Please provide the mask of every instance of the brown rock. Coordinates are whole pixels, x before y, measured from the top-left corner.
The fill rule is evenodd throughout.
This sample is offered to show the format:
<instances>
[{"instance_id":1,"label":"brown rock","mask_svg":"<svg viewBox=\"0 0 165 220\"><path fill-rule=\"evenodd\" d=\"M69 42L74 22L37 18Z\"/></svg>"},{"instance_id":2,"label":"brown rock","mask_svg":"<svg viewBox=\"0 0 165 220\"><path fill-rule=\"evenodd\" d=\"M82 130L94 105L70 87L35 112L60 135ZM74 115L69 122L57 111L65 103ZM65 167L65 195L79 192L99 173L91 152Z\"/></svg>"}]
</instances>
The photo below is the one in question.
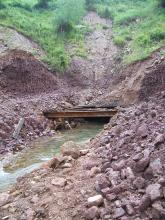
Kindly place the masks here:
<instances>
[{"instance_id":1,"label":"brown rock","mask_svg":"<svg viewBox=\"0 0 165 220\"><path fill-rule=\"evenodd\" d=\"M113 193L109 194L106 194L106 199L109 201L113 202L115 199L116 201L117 195Z\"/></svg>"},{"instance_id":2,"label":"brown rock","mask_svg":"<svg viewBox=\"0 0 165 220\"><path fill-rule=\"evenodd\" d=\"M95 183L95 187L98 192L101 192L101 190L110 186L110 183L105 176L106 175L100 174L102 175L98 175L97 180Z\"/></svg>"},{"instance_id":3,"label":"brown rock","mask_svg":"<svg viewBox=\"0 0 165 220\"><path fill-rule=\"evenodd\" d=\"M101 169L98 167L93 167L90 172L90 177L93 177L97 174L101 172Z\"/></svg>"},{"instance_id":4,"label":"brown rock","mask_svg":"<svg viewBox=\"0 0 165 220\"><path fill-rule=\"evenodd\" d=\"M87 210L85 214L85 219L90 220L92 220L99 217L99 211L98 207L94 206L93 206Z\"/></svg>"},{"instance_id":5,"label":"brown rock","mask_svg":"<svg viewBox=\"0 0 165 220\"><path fill-rule=\"evenodd\" d=\"M129 215L133 215L134 214L134 210L131 204L127 204L126 207L126 211L128 214Z\"/></svg>"},{"instance_id":6,"label":"brown rock","mask_svg":"<svg viewBox=\"0 0 165 220\"><path fill-rule=\"evenodd\" d=\"M54 169L58 167L61 162L57 157L54 157L54 158L47 162L46 165L47 166L50 168Z\"/></svg>"},{"instance_id":7,"label":"brown rock","mask_svg":"<svg viewBox=\"0 0 165 220\"><path fill-rule=\"evenodd\" d=\"M72 141L69 141L65 143L61 146L61 151L63 156L70 156L75 159L79 159L77 158L80 157L80 152L78 148L79 148L79 145L78 145Z\"/></svg>"},{"instance_id":8,"label":"brown rock","mask_svg":"<svg viewBox=\"0 0 165 220\"><path fill-rule=\"evenodd\" d=\"M157 136L155 140L155 146L157 146L164 142L165 140L165 135L164 134L161 134L157 135Z\"/></svg>"},{"instance_id":9,"label":"brown rock","mask_svg":"<svg viewBox=\"0 0 165 220\"><path fill-rule=\"evenodd\" d=\"M149 196L148 195L144 195L141 200L139 205L139 209L142 213L143 212L150 206L151 202L151 200Z\"/></svg>"},{"instance_id":10,"label":"brown rock","mask_svg":"<svg viewBox=\"0 0 165 220\"><path fill-rule=\"evenodd\" d=\"M125 191L128 187L127 184L123 183L122 183L118 185L113 187L110 189L110 193L113 193L118 194Z\"/></svg>"},{"instance_id":11,"label":"brown rock","mask_svg":"<svg viewBox=\"0 0 165 220\"><path fill-rule=\"evenodd\" d=\"M135 171L138 172L143 172L147 167L149 165L150 159L149 157L145 157L141 159L141 160L136 163L135 167Z\"/></svg>"},{"instance_id":12,"label":"brown rock","mask_svg":"<svg viewBox=\"0 0 165 220\"><path fill-rule=\"evenodd\" d=\"M145 187L145 179L141 177L137 177L133 182L133 186L138 189L141 189Z\"/></svg>"},{"instance_id":13,"label":"brown rock","mask_svg":"<svg viewBox=\"0 0 165 220\"><path fill-rule=\"evenodd\" d=\"M148 128L146 124L144 124L140 126L137 130L137 135L143 138L147 137L148 135Z\"/></svg>"}]
</instances>

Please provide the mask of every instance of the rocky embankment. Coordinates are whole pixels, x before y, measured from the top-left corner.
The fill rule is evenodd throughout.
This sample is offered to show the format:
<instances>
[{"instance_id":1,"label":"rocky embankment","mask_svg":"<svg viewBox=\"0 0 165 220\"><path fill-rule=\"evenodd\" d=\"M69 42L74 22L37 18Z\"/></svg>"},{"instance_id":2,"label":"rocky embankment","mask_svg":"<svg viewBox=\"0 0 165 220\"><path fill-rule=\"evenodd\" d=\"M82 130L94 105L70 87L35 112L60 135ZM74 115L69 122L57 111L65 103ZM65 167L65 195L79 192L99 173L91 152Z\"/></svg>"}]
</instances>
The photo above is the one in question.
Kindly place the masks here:
<instances>
[{"instance_id":1,"label":"rocky embankment","mask_svg":"<svg viewBox=\"0 0 165 220\"><path fill-rule=\"evenodd\" d=\"M0 155L12 151L18 151L24 148L33 140L39 137L47 135L50 136L54 134L54 127L53 122L48 120L42 115L42 111L49 109L60 109L67 108L69 104L66 103L67 100L72 99L72 93L64 81L61 80L50 72L46 66L32 55L24 51L17 50L13 50L1 56L0 65ZM24 118L24 123L18 138L13 138L13 134L18 123L21 118Z\"/></svg>"},{"instance_id":2,"label":"rocky embankment","mask_svg":"<svg viewBox=\"0 0 165 220\"><path fill-rule=\"evenodd\" d=\"M143 102L120 111L105 128L103 132L90 142L85 151L81 151L72 143L68 143L63 146L61 150L63 156L54 159L40 169L33 172L19 179L15 187L8 192L0 194L0 219L65 219L69 220L76 219L98 219L109 220L113 219L130 220L134 220L165 219L165 139L165 94L161 93L147 102Z\"/></svg>"}]
</instances>

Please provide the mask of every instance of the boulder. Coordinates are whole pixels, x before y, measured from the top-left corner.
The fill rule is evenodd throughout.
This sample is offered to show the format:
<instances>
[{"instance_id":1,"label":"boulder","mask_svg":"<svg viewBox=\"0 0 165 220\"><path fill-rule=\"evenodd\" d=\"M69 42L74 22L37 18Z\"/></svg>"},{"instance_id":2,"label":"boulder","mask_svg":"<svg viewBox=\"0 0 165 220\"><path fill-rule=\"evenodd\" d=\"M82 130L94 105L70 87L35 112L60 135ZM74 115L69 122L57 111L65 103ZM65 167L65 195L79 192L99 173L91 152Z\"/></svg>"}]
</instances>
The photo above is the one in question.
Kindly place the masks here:
<instances>
[{"instance_id":1,"label":"boulder","mask_svg":"<svg viewBox=\"0 0 165 220\"><path fill-rule=\"evenodd\" d=\"M80 156L79 145L78 145L72 141L69 141L65 143L61 146L61 152L63 156L70 156L75 159L78 159Z\"/></svg>"},{"instance_id":2,"label":"boulder","mask_svg":"<svg viewBox=\"0 0 165 220\"><path fill-rule=\"evenodd\" d=\"M102 205L103 203L103 199L102 195L96 195L92 197L89 197L88 200L88 205L89 207L96 206L97 206L97 207Z\"/></svg>"}]
</instances>

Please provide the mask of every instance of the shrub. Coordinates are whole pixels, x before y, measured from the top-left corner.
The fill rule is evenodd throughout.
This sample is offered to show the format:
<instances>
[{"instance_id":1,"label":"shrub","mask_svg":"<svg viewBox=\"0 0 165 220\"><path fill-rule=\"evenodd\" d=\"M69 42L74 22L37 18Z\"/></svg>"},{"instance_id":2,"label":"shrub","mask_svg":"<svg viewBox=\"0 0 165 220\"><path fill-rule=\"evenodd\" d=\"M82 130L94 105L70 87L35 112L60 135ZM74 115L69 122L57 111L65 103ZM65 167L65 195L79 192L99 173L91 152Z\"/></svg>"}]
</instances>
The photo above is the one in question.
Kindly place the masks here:
<instances>
[{"instance_id":1,"label":"shrub","mask_svg":"<svg viewBox=\"0 0 165 220\"><path fill-rule=\"evenodd\" d=\"M67 33L71 31L74 25L78 23L81 18L84 14L85 10L85 1L83 0L76 0L78 1L72 0L58 0L56 5L57 7L55 16L55 20L54 22L56 31L62 33Z\"/></svg>"},{"instance_id":2,"label":"shrub","mask_svg":"<svg viewBox=\"0 0 165 220\"><path fill-rule=\"evenodd\" d=\"M150 35L151 40L157 42L158 42L165 39L165 30L159 29L161 28L158 28L151 30Z\"/></svg>"},{"instance_id":3,"label":"shrub","mask_svg":"<svg viewBox=\"0 0 165 220\"><path fill-rule=\"evenodd\" d=\"M117 36L114 38L114 42L117 46L122 47L125 45L125 39L124 38L120 36Z\"/></svg>"},{"instance_id":4,"label":"shrub","mask_svg":"<svg viewBox=\"0 0 165 220\"><path fill-rule=\"evenodd\" d=\"M151 42L150 37L147 33L141 33L140 35L139 33L139 37L138 35L136 39L136 44L143 48L144 47L148 46Z\"/></svg>"}]
</instances>

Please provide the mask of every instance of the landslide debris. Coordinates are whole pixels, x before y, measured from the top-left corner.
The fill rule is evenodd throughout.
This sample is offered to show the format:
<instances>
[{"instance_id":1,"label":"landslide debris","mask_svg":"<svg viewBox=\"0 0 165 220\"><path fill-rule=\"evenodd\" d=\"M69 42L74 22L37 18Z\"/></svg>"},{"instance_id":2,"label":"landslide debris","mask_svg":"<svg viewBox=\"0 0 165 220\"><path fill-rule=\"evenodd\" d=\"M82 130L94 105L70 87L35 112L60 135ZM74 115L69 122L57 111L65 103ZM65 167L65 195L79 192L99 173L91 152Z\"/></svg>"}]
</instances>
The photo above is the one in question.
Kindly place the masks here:
<instances>
[{"instance_id":1,"label":"landslide debris","mask_svg":"<svg viewBox=\"0 0 165 220\"><path fill-rule=\"evenodd\" d=\"M102 159L101 172L98 176L98 181L95 182L96 193L102 195L104 198L104 204L100 209L100 219L117 219L126 220L165 219L165 196L164 192L165 188L165 111L165 94L163 91L159 96L153 98L148 102L143 102L138 105L123 109L109 124L101 136L101 141L95 146L95 153ZM87 216L90 216L93 210L88 209Z\"/></svg>"},{"instance_id":2,"label":"landslide debris","mask_svg":"<svg viewBox=\"0 0 165 220\"><path fill-rule=\"evenodd\" d=\"M95 138L88 146L89 152L87 150L85 156L70 160L71 166L62 166L52 170L43 168L35 171L19 179L15 187L7 194L8 202L2 193L0 196L1 200L0 215L1 219L6 216L17 219L63 219L72 220L91 219L112 220L116 219L123 220L132 220L165 219L165 157L165 93L159 93L159 95L151 99L147 102L142 102L136 105L123 109L106 125L104 131Z\"/></svg>"},{"instance_id":3,"label":"landslide debris","mask_svg":"<svg viewBox=\"0 0 165 220\"><path fill-rule=\"evenodd\" d=\"M116 106L121 105L128 106L139 101L146 101L157 93L165 90L165 58L162 54L164 47L156 51L149 57L145 60L136 62L127 66L122 68L118 73L116 73L114 78L112 78L112 82L113 86L110 86L108 91L107 91L99 97L92 100L92 102L88 105L103 106Z\"/></svg>"}]
</instances>

